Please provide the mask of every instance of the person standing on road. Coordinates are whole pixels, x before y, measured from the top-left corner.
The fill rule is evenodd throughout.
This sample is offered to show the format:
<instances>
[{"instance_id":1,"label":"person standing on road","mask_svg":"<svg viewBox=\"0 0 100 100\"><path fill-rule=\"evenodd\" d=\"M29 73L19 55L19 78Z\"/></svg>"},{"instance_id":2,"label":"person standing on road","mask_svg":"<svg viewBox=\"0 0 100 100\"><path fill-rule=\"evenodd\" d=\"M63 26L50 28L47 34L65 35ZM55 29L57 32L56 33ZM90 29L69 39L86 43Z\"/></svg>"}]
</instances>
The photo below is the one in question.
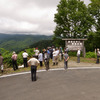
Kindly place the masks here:
<instances>
[{"instance_id":1,"label":"person standing on road","mask_svg":"<svg viewBox=\"0 0 100 100\"><path fill-rule=\"evenodd\" d=\"M3 58L0 52L0 63L1 71L3 74Z\"/></svg>"},{"instance_id":2,"label":"person standing on road","mask_svg":"<svg viewBox=\"0 0 100 100\"><path fill-rule=\"evenodd\" d=\"M78 47L77 54L77 63L80 63L80 56L81 52L79 48Z\"/></svg>"},{"instance_id":3,"label":"person standing on road","mask_svg":"<svg viewBox=\"0 0 100 100\"><path fill-rule=\"evenodd\" d=\"M40 63L40 67L44 66L43 65L43 55L41 51L40 52L38 56L38 59Z\"/></svg>"},{"instance_id":4,"label":"person standing on road","mask_svg":"<svg viewBox=\"0 0 100 100\"><path fill-rule=\"evenodd\" d=\"M34 50L36 58L38 59L38 56L39 52L38 48L34 48L36 49Z\"/></svg>"},{"instance_id":5,"label":"person standing on road","mask_svg":"<svg viewBox=\"0 0 100 100\"><path fill-rule=\"evenodd\" d=\"M39 63L39 61L37 60L35 55L33 55L33 58L29 59L28 62L29 66L31 66L31 79L32 81L36 81L36 75L37 67Z\"/></svg>"},{"instance_id":6,"label":"person standing on road","mask_svg":"<svg viewBox=\"0 0 100 100\"><path fill-rule=\"evenodd\" d=\"M50 47L50 57L52 60L53 56L53 47Z\"/></svg>"},{"instance_id":7,"label":"person standing on road","mask_svg":"<svg viewBox=\"0 0 100 100\"><path fill-rule=\"evenodd\" d=\"M56 54L56 50L54 48L53 53L53 58L52 63L53 61L53 67L55 64Z\"/></svg>"},{"instance_id":8,"label":"person standing on road","mask_svg":"<svg viewBox=\"0 0 100 100\"><path fill-rule=\"evenodd\" d=\"M18 69L17 62L17 55L14 51L11 58L12 58L13 67L14 71L17 69Z\"/></svg>"},{"instance_id":9,"label":"person standing on road","mask_svg":"<svg viewBox=\"0 0 100 100\"><path fill-rule=\"evenodd\" d=\"M69 49L70 48L66 47L67 55L69 53Z\"/></svg>"},{"instance_id":10,"label":"person standing on road","mask_svg":"<svg viewBox=\"0 0 100 100\"><path fill-rule=\"evenodd\" d=\"M50 57L48 53L47 54L47 49L44 54L44 62L47 72L49 69L49 63Z\"/></svg>"},{"instance_id":11,"label":"person standing on road","mask_svg":"<svg viewBox=\"0 0 100 100\"><path fill-rule=\"evenodd\" d=\"M27 54L26 49L22 55L23 57L24 67L28 67L27 62L28 52Z\"/></svg>"},{"instance_id":12,"label":"person standing on road","mask_svg":"<svg viewBox=\"0 0 100 100\"><path fill-rule=\"evenodd\" d=\"M59 50L59 61L62 61L62 53L63 55L62 47L60 47Z\"/></svg>"},{"instance_id":13,"label":"person standing on road","mask_svg":"<svg viewBox=\"0 0 100 100\"><path fill-rule=\"evenodd\" d=\"M55 60L55 64L58 65L59 54L59 50L57 46L56 48L55 55L56 55Z\"/></svg>"},{"instance_id":14,"label":"person standing on road","mask_svg":"<svg viewBox=\"0 0 100 100\"><path fill-rule=\"evenodd\" d=\"M97 51L97 59L96 64L100 64L99 63L100 52L98 48Z\"/></svg>"},{"instance_id":15,"label":"person standing on road","mask_svg":"<svg viewBox=\"0 0 100 100\"><path fill-rule=\"evenodd\" d=\"M67 53L67 51L65 51L64 54L64 65L65 71L68 67L68 65L69 55Z\"/></svg>"}]
</instances>

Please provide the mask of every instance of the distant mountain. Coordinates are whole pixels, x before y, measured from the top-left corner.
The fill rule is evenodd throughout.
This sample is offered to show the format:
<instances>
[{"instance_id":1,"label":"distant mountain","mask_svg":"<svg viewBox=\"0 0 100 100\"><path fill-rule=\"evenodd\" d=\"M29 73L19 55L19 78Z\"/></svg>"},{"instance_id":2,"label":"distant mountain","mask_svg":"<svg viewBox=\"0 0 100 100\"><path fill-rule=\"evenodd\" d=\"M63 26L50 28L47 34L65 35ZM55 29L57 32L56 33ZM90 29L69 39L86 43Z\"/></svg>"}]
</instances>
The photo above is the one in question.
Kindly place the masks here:
<instances>
[{"instance_id":1,"label":"distant mountain","mask_svg":"<svg viewBox=\"0 0 100 100\"><path fill-rule=\"evenodd\" d=\"M34 48L38 47L40 49L38 50L47 49L45 48L55 46L53 42L53 40L42 40L40 41L35 43L31 45L30 45L29 49L30 48L36 47Z\"/></svg>"},{"instance_id":2,"label":"distant mountain","mask_svg":"<svg viewBox=\"0 0 100 100\"><path fill-rule=\"evenodd\" d=\"M7 50L19 52L18 51L25 49L23 48L27 48L31 46L29 45L33 45L33 44L42 40L52 40L52 36L38 35L27 35L19 34L21 35L17 34L14 35L10 34L0 34L0 48L3 48Z\"/></svg>"}]
</instances>

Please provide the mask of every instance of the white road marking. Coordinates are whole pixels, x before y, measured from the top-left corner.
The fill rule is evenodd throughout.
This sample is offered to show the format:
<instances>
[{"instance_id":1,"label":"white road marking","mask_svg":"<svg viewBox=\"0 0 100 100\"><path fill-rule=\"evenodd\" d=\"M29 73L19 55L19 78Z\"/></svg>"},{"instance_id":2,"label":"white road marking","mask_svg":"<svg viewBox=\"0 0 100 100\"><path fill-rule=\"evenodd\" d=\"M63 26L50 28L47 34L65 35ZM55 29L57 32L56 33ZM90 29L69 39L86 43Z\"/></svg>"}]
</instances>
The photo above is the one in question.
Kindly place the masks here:
<instances>
[{"instance_id":1,"label":"white road marking","mask_svg":"<svg viewBox=\"0 0 100 100\"><path fill-rule=\"evenodd\" d=\"M77 67L73 68L68 68L68 70L77 70L75 69L80 70L85 69L83 70L88 69L100 69L100 67ZM0 78L3 78L13 76L26 74L32 73L29 71L27 72L16 73L14 74L4 75L0 76ZM49 69L49 71L64 70L64 68L56 68L54 69ZM37 70L37 72L43 72L47 70L45 70Z\"/></svg>"}]
</instances>

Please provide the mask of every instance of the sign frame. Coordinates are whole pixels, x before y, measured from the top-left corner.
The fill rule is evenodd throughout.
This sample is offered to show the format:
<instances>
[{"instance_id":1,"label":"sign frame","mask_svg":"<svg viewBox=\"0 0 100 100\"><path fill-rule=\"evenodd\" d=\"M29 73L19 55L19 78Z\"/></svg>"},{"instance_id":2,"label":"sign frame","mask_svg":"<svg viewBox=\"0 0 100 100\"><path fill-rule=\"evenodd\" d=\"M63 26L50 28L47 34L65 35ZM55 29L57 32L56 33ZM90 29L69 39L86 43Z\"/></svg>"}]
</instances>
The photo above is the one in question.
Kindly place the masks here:
<instances>
[{"instance_id":1,"label":"sign frame","mask_svg":"<svg viewBox=\"0 0 100 100\"><path fill-rule=\"evenodd\" d=\"M67 38L63 38L65 39L61 39L65 41L65 47L68 47L70 51L77 51L78 47L83 53L83 57L85 57L86 53L85 46L84 45L84 41L88 39L79 39Z\"/></svg>"}]
</instances>

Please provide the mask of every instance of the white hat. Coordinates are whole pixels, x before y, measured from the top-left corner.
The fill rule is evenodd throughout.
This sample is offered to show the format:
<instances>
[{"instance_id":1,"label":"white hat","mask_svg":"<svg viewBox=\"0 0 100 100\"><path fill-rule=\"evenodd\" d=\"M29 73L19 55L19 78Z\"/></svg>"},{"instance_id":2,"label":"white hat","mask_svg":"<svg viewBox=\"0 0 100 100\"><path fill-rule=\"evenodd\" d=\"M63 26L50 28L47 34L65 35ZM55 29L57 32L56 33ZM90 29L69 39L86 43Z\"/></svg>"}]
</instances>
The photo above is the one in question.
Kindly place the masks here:
<instances>
[{"instance_id":1,"label":"white hat","mask_svg":"<svg viewBox=\"0 0 100 100\"><path fill-rule=\"evenodd\" d=\"M13 55L14 54L17 52L13 51Z\"/></svg>"}]
</instances>

